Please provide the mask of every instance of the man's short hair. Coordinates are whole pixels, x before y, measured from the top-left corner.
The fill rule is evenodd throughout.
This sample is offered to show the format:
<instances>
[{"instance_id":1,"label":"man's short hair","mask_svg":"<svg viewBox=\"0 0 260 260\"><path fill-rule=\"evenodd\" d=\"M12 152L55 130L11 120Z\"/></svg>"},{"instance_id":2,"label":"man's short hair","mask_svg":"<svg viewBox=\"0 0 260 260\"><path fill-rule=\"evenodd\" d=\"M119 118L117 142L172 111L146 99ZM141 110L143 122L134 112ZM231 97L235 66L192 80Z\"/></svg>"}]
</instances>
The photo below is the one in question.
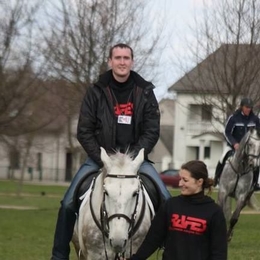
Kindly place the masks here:
<instances>
[{"instance_id":1,"label":"man's short hair","mask_svg":"<svg viewBox=\"0 0 260 260\"><path fill-rule=\"evenodd\" d=\"M131 53L131 57L133 61L134 56L133 53L133 49L128 45L123 43L119 43L111 47L109 52L109 56L110 60L112 58L113 50L116 48L126 48L130 49Z\"/></svg>"}]
</instances>

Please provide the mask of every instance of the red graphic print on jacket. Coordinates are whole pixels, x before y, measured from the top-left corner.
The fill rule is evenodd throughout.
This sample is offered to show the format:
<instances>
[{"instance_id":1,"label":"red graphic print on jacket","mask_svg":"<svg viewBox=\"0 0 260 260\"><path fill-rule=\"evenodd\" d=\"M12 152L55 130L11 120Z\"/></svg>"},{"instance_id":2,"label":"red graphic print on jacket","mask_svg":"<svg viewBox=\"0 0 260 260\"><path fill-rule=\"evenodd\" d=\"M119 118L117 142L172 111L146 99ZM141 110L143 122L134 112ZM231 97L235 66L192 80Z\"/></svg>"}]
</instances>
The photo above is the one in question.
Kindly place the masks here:
<instances>
[{"instance_id":1,"label":"red graphic print on jacket","mask_svg":"<svg viewBox=\"0 0 260 260\"><path fill-rule=\"evenodd\" d=\"M191 233L199 235L201 235L205 232L207 225L207 221L203 219L193 217L182 215L176 214L172 214L170 230L177 230L182 232Z\"/></svg>"},{"instance_id":2,"label":"red graphic print on jacket","mask_svg":"<svg viewBox=\"0 0 260 260\"><path fill-rule=\"evenodd\" d=\"M116 104L114 107L115 114L116 116L123 115L132 116L133 114L133 103L131 102L129 102L125 104Z\"/></svg>"}]
</instances>

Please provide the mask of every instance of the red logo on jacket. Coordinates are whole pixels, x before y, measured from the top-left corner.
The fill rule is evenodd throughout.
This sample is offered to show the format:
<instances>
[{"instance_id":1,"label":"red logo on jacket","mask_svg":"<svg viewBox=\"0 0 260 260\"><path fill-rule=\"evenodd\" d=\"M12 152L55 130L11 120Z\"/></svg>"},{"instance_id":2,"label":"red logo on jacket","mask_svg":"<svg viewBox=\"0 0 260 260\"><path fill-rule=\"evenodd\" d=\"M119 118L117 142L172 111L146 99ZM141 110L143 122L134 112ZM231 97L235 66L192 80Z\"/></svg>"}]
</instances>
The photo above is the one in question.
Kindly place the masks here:
<instances>
[{"instance_id":1,"label":"red logo on jacket","mask_svg":"<svg viewBox=\"0 0 260 260\"><path fill-rule=\"evenodd\" d=\"M131 102L129 102L125 104L118 104L114 106L115 115L117 116L122 115L132 116L133 114L133 103Z\"/></svg>"},{"instance_id":2,"label":"red logo on jacket","mask_svg":"<svg viewBox=\"0 0 260 260\"><path fill-rule=\"evenodd\" d=\"M207 225L207 221L204 219L197 218L183 215L176 214L172 214L171 222L171 226L170 229L172 230L176 230L189 233L197 234L199 235L203 233L206 229Z\"/></svg>"}]
</instances>

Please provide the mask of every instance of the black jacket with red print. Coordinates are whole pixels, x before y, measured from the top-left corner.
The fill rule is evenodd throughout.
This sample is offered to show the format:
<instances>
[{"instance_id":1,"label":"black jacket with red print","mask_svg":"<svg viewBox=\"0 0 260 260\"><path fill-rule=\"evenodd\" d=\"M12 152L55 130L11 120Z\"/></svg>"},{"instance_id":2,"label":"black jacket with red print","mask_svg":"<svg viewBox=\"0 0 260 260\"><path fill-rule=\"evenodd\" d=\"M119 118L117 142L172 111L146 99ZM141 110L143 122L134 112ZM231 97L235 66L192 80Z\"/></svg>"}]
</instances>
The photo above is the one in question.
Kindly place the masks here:
<instances>
[{"instance_id":1,"label":"black jacket with red print","mask_svg":"<svg viewBox=\"0 0 260 260\"><path fill-rule=\"evenodd\" d=\"M130 258L132 260L146 260L159 246L164 245L165 249L163 255L163 260L227 260L227 254L226 223L222 209L209 197L201 193L190 196L178 196L169 199L160 209L153 220L149 231L143 243L135 255Z\"/></svg>"},{"instance_id":2,"label":"black jacket with red print","mask_svg":"<svg viewBox=\"0 0 260 260\"><path fill-rule=\"evenodd\" d=\"M116 148L116 130L117 118L115 115L113 100L111 97L111 92L108 85L112 76L111 70L110 70L99 77L99 81L92 86L88 88L82 103L80 113L78 124L77 135L78 140L88 155L92 159L102 167L102 163L100 157L100 145L108 152L114 152ZM136 155L142 147L145 149L145 159L151 151L159 139L160 129L160 115L158 103L153 91L154 87L152 83L145 80L138 74L132 70L129 76L133 78L134 84L133 99L134 133L133 142L130 147L129 151Z\"/></svg>"}]
</instances>

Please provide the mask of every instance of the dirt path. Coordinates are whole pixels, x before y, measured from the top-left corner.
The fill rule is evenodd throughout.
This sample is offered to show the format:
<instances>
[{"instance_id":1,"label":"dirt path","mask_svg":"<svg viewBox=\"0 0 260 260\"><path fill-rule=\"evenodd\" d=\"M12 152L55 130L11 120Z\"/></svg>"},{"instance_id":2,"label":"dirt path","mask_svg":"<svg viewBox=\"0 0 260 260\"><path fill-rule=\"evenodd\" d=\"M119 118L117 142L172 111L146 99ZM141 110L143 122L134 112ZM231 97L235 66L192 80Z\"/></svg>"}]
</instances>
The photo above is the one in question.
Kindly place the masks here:
<instances>
[{"instance_id":1,"label":"dirt path","mask_svg":"<svg viewBox=\"0 0 260 260\"><path fill-rule=\"evenodd\" d=\"M0 205L0 209L7 209L22 210L36 210L40 208L27 206L23 206L7 205Z\"/></svg>"},{"instance_id":2,"label":"dirt path","mask_svg":"<svg viewBox=\"0 0 260 260\"><path fill-rule=\"evenodd\" d=\"M255 210L245 210L240 213L242 214L260 214L260 211L255 211L257 210L253 211Z\"/></svg>"}]
</instances>

